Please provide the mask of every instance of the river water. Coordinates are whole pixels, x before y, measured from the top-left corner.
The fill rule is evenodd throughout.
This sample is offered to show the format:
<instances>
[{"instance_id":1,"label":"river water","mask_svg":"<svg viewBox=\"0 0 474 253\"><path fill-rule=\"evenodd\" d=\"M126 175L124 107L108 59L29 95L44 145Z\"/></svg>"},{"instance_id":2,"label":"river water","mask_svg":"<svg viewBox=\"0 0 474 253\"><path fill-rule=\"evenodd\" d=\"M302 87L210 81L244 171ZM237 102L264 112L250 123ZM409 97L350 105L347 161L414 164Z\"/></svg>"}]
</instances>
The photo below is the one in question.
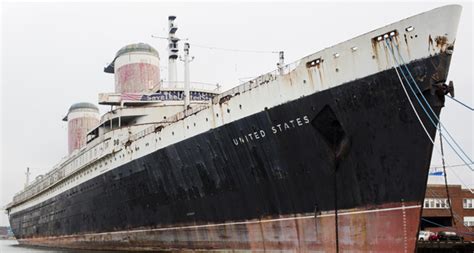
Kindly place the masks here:
<instances>
[{"instance_id":1,"label":"river water","mask_svg":"<svg viewBox=\"0 0 474 253\"><path fill-rule=\"evenodd\" d=\"M18 245L18 242L15 240L0 240L0 253L105 253L105 252L109 253L112 251L97 251L77 250L62 250L46 248L27 247Z\"/></svg>"}]
</instances>

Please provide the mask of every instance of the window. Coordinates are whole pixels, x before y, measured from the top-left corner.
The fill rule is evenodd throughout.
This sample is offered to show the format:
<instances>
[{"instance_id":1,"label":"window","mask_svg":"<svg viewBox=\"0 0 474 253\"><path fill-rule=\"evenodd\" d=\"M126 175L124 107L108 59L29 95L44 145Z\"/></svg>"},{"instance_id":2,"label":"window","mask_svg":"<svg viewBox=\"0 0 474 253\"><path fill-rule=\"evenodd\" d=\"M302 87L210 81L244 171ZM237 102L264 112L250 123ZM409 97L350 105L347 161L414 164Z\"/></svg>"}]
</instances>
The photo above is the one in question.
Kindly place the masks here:
<instances>
[{"instance_id":1,"label":"window","mask_svg":"<svg viewBox=\"0 0 474 253\"><path fill-rule=\"evenodd\" d=\"M470 198L472 199L463 199L463 208L468 209L474 209L474 199Z\"/></svg>"},{"instance_id":2,"label":"window","mask_svg":"<svg viewBox=\"0 0 474 253\"><path fill-rule=\"evenodd\" d=\"M474 216L465 216L463 220L465 226L470 227L474 227Z\"/></svg>"},{"instance_id":3,"label":"window","mask_svg":"<svg viewBox=\"0 0 474 253\"><path fill-rule=\"evenodd\" d=\"M424 208L429 209L445 209L449 208L449 204L447 199L445 198L425 198L424 203Z\"/></svg>"}]
</instances>

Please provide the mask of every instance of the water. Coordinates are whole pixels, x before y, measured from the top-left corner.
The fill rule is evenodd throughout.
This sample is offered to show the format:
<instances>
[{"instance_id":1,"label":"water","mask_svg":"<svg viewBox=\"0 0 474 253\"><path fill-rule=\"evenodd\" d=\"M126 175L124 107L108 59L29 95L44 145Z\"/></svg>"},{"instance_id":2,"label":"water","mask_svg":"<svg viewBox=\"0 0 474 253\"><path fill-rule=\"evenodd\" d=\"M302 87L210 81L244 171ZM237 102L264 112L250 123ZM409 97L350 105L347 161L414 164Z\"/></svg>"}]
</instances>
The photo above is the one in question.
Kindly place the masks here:
<instances>
[{"instance_id":1,"label":"water","mask_svg":"<svg viewBox=\"0 0 474 253\"><path fill-rule=\"evenodd\" d=\"M74 250L52 249L48 248L30 247L20 246L16 240L0 240L0 253L105 253L105 252L109 253L113 251L96 251L78 250Z\"/></svg>"}]
</instances>

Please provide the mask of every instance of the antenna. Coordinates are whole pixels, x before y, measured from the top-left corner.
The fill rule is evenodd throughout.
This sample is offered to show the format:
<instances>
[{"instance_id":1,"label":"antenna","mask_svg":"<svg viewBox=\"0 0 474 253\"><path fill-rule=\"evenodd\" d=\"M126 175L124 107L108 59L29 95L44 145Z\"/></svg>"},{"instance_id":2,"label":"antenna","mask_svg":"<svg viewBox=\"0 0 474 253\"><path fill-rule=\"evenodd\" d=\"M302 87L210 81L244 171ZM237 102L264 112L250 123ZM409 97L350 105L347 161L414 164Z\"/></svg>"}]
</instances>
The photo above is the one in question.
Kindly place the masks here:
<instances>
[{"instance_id":1,"label":"antenna","mask_svg":"<svg viewBox=\"0 0 474 253\"><path fill-rule=\"evenodd\" d=\"M168 80L170 84L171 87L176 87L177 79L177 69L176 60L178 57L178 53L179 51L178 46L179 38L176 37L175 34L178 28L174 25L174 21L176 18L176 16L169 16L168 19L169 24L168 45L169 60L168 69Z\"/></svg>"},{"instance_id":2,"label":"antenna","mask_svg":"<svg viewBox=\"0 0 474 253\"><path fill-rule=\"evenodd\" d=\"M186 42L184 45L184 59L181 60L184 62L184 97L185 111L190 105L190 81L189 64L194 58L193 56L190 60L189 54L190 44Z\"/></svg>"},{"instance_id":3,"label":"antenna","mask_svg":"<svg viewBox=\"0 0 474 253\"><path fill-rule=\"evenodd\" d=\"M284 64L284 51L279 51L279 63L278 61L277 65L280 75L283 75L284 73L284 68L283 70Z\"/></svg>"},{"instance_id":4,"label":"antenna","mask_svg":"<svg viewBox=\"0 0 474 253\"><path fill-rule=\"evenodd\" d=\"M25 187L26 189L29 184L29 181L31 173L30 174L30 169L31 168L27 167L27 170L25 174L26 176L26 180L24 188Z\"/></svg>"}]
</instances>

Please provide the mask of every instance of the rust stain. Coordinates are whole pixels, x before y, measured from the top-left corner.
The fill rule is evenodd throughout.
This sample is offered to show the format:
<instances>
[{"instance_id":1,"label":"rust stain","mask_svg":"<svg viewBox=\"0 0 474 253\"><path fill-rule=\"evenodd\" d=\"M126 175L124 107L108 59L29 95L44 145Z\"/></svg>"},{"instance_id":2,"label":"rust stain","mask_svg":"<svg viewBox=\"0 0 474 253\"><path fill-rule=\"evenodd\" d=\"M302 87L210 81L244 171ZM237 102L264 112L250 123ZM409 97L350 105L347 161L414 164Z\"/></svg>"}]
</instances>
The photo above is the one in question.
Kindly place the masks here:
<instances>
[{"instance_id":1,"label":"rust stain","mask_svg":"<svg viewBox=\"0 0 474 253\"><path fill-rule=\"evenodd\" d=\"M431 35L430 33L428 40L429 43L428 47L428 51L429 53L432 48L434 51L434 44L433 40L431 36Z\"/></svg>"},{"instance_id":2,"label":"rust stain","mask_svg":"<svg viewBox=\"0 0 474 253\"><path fill-rule=\"evenodd\" d=\"M323 78L324 80L323 75L321 68L318 66L317 68L320 81L321 87L323 87Z\"/></svg>"},{"instance_id":3,"label":"rust stain","mask_svg":"<svg viewBox=\"0 0 474 253\"><path fill-rule=\"evenodd\" d=\"M376 40L372 39L372 44L371 42L372 46L372 50L377 59L378 59L378 42Z\"/></svg>"},{"instance_id":4,"label":"rust stain","mask_svg":"<svg viewBox=\"0 0 474 253\"><path fill-rule=\"evenodd\" d=\"M438 36L435 38L436 46L438 47L442 47L447 44L447 37L445 36Z\"/></svg>"},{"instance_id":5,"label":"rust stain","mask_svg":"<svg viewBox=\"0 0 474 253\"><path fill-rule=\"evenodd\" d=\"M408 35L404 34L404 39L406 46L408 55L410 58L411 60L411 53L410 48L408 42L407 36Z\"/></svg>"},{"instance_id":6,"label":"rust stain","mask_svg":"<svg viewBox=\"0 0 474 253\"><path fill-rule=\"evenodd\" d=\"M448 40L446 36L438 36L435 38L436 46L436 47L440 49L442 53L443 52L445 51L448 44Z\"/></svg>"},{"instance_id":7,"label":"rust stain","mask_svg":"<svg viewBox=\"0 0 474 253\"><path fill-rule=\"evenodd\" d=\"M318 59L315 59L306 63L306 67L309 68L318 67L319 69L319 67L324 61L324 59L320 58L316 58Z\"/></svg>"},{"instance_id":8,"label":"rust stain","mask_svg":"<svg viewBox=\"0 0 474 253\"><path fill-rule=\"evenodd\" d=\"M232 98L232 95L229 95L225 96L221 98L220 97L219 104L223 105L222 104L227 102L228 101Z\"/></svg>"},{"instance_id":9,"label":"rust stain","mask_svg":"<svg viewBox=\"0 0 474 253\"><path fill-rule=\"evenodd\" d=\"M312 70L308 69L307 70L307 74L308 78L307 83L309 83L309 86L310 84L312 88L315 88L315 83L314 83Z\"/></svg>"}]
</instances>

